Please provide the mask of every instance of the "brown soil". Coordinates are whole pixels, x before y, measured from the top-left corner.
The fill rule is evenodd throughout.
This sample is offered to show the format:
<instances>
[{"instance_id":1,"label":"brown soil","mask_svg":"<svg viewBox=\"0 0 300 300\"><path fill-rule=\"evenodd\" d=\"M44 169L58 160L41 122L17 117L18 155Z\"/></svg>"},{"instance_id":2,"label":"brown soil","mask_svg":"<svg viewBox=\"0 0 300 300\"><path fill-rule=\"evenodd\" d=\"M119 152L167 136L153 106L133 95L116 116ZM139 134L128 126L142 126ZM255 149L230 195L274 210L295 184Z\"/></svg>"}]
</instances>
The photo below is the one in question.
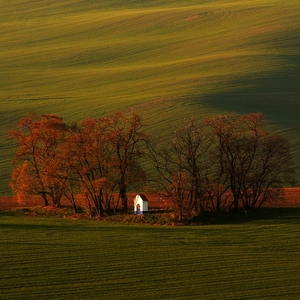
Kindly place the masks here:
<instances>
[{"instance_id":1,"label":"brown soil","mask_svg":"<svg viewBox=\"0 0 300 300\"><path fill-rule=\"evenodd\" d=\"M17 196L0 196L0 210L7 210L19 208L32 207L42 206L44 205L43 201L41 197L34 196L28 197L23 197L21 198ZM147 193L146 196L149 202L149 209L167 209L171 207L171 203L167 200L162 198L156 194ZM76 206L87 206L87 203L83 195L76 195ZM129 193L128 196L129 201L128 203L129 209L133 209L133 201L137 193ZM70 206L71 204L68 199L63 198L61 202L62 206Z\"/></svg>"},{"instance_id":2,"label":"brown soil","mask_svg":"<svg viewBox=\"0 0 300 300\"><path fill-rule=\"evenodd\" d=\"M16 196L12 196L8 197L4 196L0 196L0 210L6 210L18 208L30 207L43 206L43 202L40 197L36 197L25 198L20 199ZM285 200L280 202L270 204L267 206L276 207L300 207L300 188L285 188ZM171 207L171 202L155 194L146 193L149 203L149 209L167 209ZM77 206L86 206L86 202L83 196L78 195L76 200ZM136 194L133 193L128 194L129 202L129 208L133 209L133 200ZM62 205L65 206L70 205L70 202L66 199L62 199Z\"/></svg>"}]
</instances>

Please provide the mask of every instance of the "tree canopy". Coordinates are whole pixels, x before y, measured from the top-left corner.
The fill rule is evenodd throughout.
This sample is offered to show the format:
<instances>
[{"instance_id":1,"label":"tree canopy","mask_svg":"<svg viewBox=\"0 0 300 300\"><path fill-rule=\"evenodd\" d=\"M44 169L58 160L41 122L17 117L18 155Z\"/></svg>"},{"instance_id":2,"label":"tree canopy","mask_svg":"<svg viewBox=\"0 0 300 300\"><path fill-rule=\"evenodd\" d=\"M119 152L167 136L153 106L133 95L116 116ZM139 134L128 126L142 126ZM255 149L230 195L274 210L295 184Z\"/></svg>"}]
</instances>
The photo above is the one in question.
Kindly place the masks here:
<instances>
[{"instance_id":1,"label":"tree canopy","mask_svg":"<svg viewBox=\"0 0 300 300\"><path fill-rule=\"evenodd\" d=\"M164 192L168 194L174 205L175 216L179 222L189 219L206 211L238 211L240 207L246 211L250 209L256 209L262 206L265 202L276 201L283 195L283 185L293 183L294 170L288 141L284 138L273 134L267 131L262 114L256 113L240 116L234 115L208 117L201 121L192 119L184 120L174 132L174 140L162 146L153 144L149 146L151 156L157 171L160 176L158 182Z\"/></svg>"},{"instance_id":2,"label":"tree canopy","mask_svg":"<svg viewBox=\"0 0 300 300\"><path fill-rule=\"evenodd\" d=\"M267 202L278 200L283 196L283 186L293 184L294 173L289 143L286 139L267 131L262 115L258 113L243 115L223 115L208 117L200 121L195 117L181 121L176 127L172 140L161 143L155 143L155 138L151 139L145 132L141 117L135 114L128 116L118 113L97 119L90 118L83 120L78 124L66 125L61 117L52 114L39 116L35 114L30 114L21 119L15 130L10 131L9 135L17 141L18 148L13 161L15 167L12 173L11 187L19 194L40 195L45 205L51 204L59 208L63 196L69 198L76 212L75 194L80 193L85 195L91 215L95 211L99 219L106 213L113 213L121 202L122 213L128 212L127 190L140 182L152 186L172 200L175 219L180 222L191 219L207 211L219 212L257 209ZM145 157L146 149L155 170L151 178L146 178L141 159ZM142 145L147 142L147 147Z\"/></svg>"},{"instance_id":3,"label":"tree canopy","mask_svg":"<svg viewBox=\"0 0 300 300\"><path fill-rule=\"evenodd\" d=\"M17 140L19 147L14 159L15 168L12 174L11 187L18 193L41 195L44 200L44 205L48 205L51 198L53 205L60 207L61 196L66 196L72 203L76 211L74 194L79 192L85 195L91 211L93 206L99 218L111 210L112 206L116 207L115 192L121 200L123 213L128 211L127 186L133 182L136 183L142 176L143 172L138 160L143 154L139 144L148 138L143 131L142 119L136 115L126 117L119 112L110 116L97 119L88 118L77 124L69 126L63 122L62 118L54 115L46 115L38 116L32 113L21 119L16 130L12 130L9 135ZM137 173L139 169L139 177L133 179L132 175Z\"/></svg>"}]
</instances>

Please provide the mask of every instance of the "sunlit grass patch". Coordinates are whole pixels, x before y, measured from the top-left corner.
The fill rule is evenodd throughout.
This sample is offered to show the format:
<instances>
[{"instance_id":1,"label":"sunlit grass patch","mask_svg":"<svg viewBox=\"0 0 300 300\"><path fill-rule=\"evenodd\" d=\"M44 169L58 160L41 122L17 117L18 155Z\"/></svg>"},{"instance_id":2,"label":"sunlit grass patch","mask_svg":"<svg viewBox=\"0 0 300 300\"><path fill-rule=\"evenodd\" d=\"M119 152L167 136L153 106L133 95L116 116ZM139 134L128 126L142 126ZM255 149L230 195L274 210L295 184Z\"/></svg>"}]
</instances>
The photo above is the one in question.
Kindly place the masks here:
<instances>
[{"instance_id":1,"label":"sunlit grass patch","mask_svg":"<svg viewBox=\"0 0 300 300\"><path fill-rule=\"evenodd\" d=\"M20 217L1 213L0 224L0 239L2 253L0 259L1 267L0 271L1 277L0 286L2 299L69 299L142 299L217 299L296 299L299 293L299 212L291 210L282 214L274 213L239 224L176 227L166 226L124 225L116 223L31 217Z\"/></svg>"},{"instance_id":2,"label":"sunlit grass patch","mask_svg":"<svg viewBox=\"0 0 300 300\"><path fill-rule=\"evenodd\" d=\"M41 113L55 113L65 118L67 122L78 121L86 117L96 117L116 111L134 110L144 117L152 132L165 132L167 138L178 119L191 114L202 115L232 111L241 112L262 111L269 120L287 133L294 131L296 136L300 126L296 112L298 108L299 88L299 4L298 0L244 1L213 0L207 1L126 1L93 1L85 2L73 0L39 2L15 0L0 3L0 66L1 70L0 91L0 108L2 116L0 130L0 163L3 181L3 194L9 193L8 180L13 149L5 137L7 132L19 119L30 111ZM296 161L300 162L297 140L293 144Z\"/></svg>"}]
</instances>

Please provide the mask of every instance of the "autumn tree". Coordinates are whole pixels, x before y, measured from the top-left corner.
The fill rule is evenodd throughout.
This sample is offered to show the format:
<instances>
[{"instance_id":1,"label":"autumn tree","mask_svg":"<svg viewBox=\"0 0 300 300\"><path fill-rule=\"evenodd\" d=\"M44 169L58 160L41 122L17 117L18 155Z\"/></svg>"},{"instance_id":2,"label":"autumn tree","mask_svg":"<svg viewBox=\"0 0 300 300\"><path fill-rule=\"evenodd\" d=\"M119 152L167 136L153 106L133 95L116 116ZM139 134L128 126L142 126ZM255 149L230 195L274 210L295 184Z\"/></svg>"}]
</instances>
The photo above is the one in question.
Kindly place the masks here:
<instances>
[{"instance_id":1,"label":"autumn tree","mask_svg":"<svg viewBox=\"0 0 300 300\"><path fill-rule=\"evenodd\" d=\"M94 207L99 218L117 207L118 203L115 199L114 195L117 191L121 200L123 212L127 212L128 207L127 190L128 186L133 184L140 180L143 176L143 171L138 159L144 155L140 148L140 143L147 138L146 134L142 130L143 125L139 116L135 115L127 118L120 113L116 113L110 116L97 119L89 118L82 121L71 133L68 137L65 147L64 156L68 158L67 165L69 169L69 174L74 174L80 186L80 190L86 197L89 203L90 211Z\"/></svg>"},{"instance_id":2,"label":"autumn tree","mask_svg":"<svg viewBox=\"0 0 300 300\"><path fill-rule=\"evenodd\" d=\"M54 206L60 206L60 201L63 194L63 186L62 181L58 180L56 175L60 165L60 157L61 149L60 147L64 140L68 128L61 118L55 115L45 115L39 116L35 114L30 114L21 119L17 126L17 129L10 131L9 135L16 140L19 146L13 162L16 166L12 173L11 187L18 192L33 195L39 195L43 198L45 207L49 204L49 199L51 199Z\"/></svg>"},{"instance_id":3,"label":"autumn tree","mask_svg":"<svg viewBox=\"0 0 300 300\"><path fill-rule=\"evenodd\" d=\"M91 211L94 206L99 218L111 210L111 205L115 210L117 205L113 195L117 189L119 194L118 199L121 199L123 212L127 212L127 188L140 180L144 173L138 159L144 155L140 148L140 143L148 138L143 131L143 125L140 117L136 115L126 117L119 112L110 116L97 119L87 118L78 125L67 126L60 117L53 115L41 115L31 114L21 119L16 130L12 130L10 134L18 143L19 147L14 162L17 166L13 169L11 187L19 193L36 194L41 196L44 200L44 204L48 205L50 198L55 206L60 206L61 196L66 196L71 202L76 212L75 192L81 191L86 197Z\"/></svg>"},{"instance_id":4,"label":"autumn tree","mask_svg":"<svg viewBox=\"0 0 300 300\"><path fill-rule=\"evenodd\" d=\"M154 179L172 200L175 216L178 221L183 221L208 210L218 211L245 208L258 208L266 202L278 200L282 196L284 185L293 183L293 175L292 160L288 141L284 138L267 131L261 113L239 116L234 115L209 117L201 122L194 118L185 120L175 128L173 141L154 146L149 144L149 152L159 178ZM122 205L122 211L127 213L128 207L127 189L145 179L140 160L144 155L141 144L150 140L144 131L144 126L139 115L124 116L120 112L110 116L97 119L87 118L78 125L67 126L60 117L51 114L39 116L35 114L30 114L20 120L16 130L10 131L9 135L17 141L19 147L14 159L15 168L12 173L11 187L20 194L39 195L43 198L45 206L52 200L53 205L59 207L62 196L66 196L71 202L76 212L75 193L80 192L85 195L92 215L94 207L99 218L117 207L118 201L114 201L114 195L117 191Z\"/></svg>"},{"instance_id":5,"label":"autumn tree","mask_svg":"<svg viewBox=\"0 0 300 300\"><path fill-rule=\"evenodd\" d=\"M56 180L60 182L63 194L64 197L69 200L73 208L75 213L77 213L76 194L80 193L80 187L78 178L77 174L74 169L69 166L72 161L72 157L73 151L72 153L69 143L70 138L78 128L76 124L72 124L74 125L69 126L68 131L65 136L64 140L60 146L61 152L60 150L59 156L57 162L59 164L52 176L56 178Z\"/></svg>"},{"instance_id":6,"label":"autumn tree","mask_svg":"<svg viewBox=\"0 0 300 300\"><path fill-rule=\"evenodd\" d=\"M112 183L111 176L113 175L112 164L112 152L111 145L109 141L109 136L111 132L109 120L105 118L96 119L88 118L81 122L79 126L76 127L68 137L64 149L64 156L68 158L66 165L69 170L69 174L73 176L73 180L77 181L81 191L85 195L88 202L91 214L92 214L92 207L95 207L97 215L99 218L103 216L105 212L109 210L109 205L108 200L112 193L113 189L110 184Z\"/></svg>"}]
</instances>

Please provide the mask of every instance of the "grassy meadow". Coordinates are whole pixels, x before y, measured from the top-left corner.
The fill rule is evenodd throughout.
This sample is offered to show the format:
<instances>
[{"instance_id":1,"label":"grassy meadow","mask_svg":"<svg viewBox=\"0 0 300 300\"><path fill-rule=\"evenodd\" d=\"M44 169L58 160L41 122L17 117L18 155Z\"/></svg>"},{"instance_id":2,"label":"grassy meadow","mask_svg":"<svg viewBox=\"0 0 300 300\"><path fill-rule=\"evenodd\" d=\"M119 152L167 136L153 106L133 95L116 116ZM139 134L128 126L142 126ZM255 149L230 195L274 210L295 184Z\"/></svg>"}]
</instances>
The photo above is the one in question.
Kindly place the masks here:
<instances>
[{"instance_id":1,"label":"grassy meadow","mask_svg":"<svg viewBox=\"0 0 300 300\"><path fill-rule=\"evenodd\" d=\"M69 123L88 117L97 117L116 111L132 111L143 116L150 134L162 133L162 138L169 136L176 122L185 115L204 115L233 112L244 113L262 111L273 130L288 137L291 141L300 180L300 123L298 115L300 111L299 93L300 63L300 2L296 0L242 0L238 1L222 0L154 0L150 1L134 0L127 1L115 0L88 1L70 0L50 1L16 0L0 1L0 195L7 195L11 193L8 185L11 168L10 164L15 149L12 142L6 138L7 132L16 125L19 119L29 112L44 113L55 113L63 117Z\"/></svg>"},{"instance_id":2,"label":"grassy meadow","mask_svg":"<svg viewBox=\"0 0 300 300\"><path fill-rule=\"evenodd\" d=\"M217 225L179 227L134 225L115 223L22 216L13 211L0 213L0 295L1 300L12 299L113 299L241 299L298 299L300 291L300 226L299 210L294 208L272 212L241 223Z\"/></svg>"}]
</instances>

